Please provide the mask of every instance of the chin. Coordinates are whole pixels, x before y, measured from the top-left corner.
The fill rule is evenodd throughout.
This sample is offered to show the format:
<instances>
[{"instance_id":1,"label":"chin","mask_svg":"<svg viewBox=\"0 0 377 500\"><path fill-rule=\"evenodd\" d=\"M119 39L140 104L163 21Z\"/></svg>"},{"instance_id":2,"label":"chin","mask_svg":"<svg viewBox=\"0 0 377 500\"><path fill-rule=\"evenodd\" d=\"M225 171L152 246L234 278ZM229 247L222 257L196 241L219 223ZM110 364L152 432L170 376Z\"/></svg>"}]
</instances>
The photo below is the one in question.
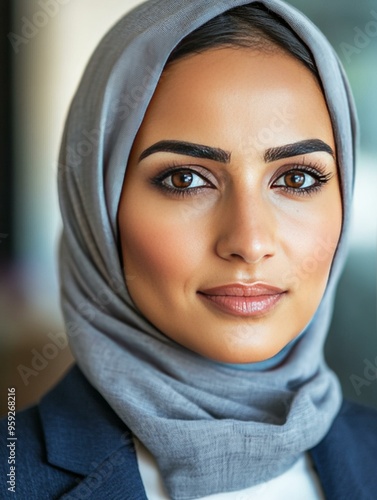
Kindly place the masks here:
<instances>
[{"instance_id":1,"label":"chin","mask_svg":"<svg viewBox=\"0 0 377 500\"><path fill-rule=\"evenodd\" d=\"M289 343L290 341L282 345L281 344L272 346L258 345L245 346L245 344L241 345L235 345L233 341L231 345L227 345L225 350L223 345L215 352L212 350L210 354L206 349L205 352L198 352L202 355L218 362L234 364L241 364L256 363L266 361L272 358L281 352Z\"/></svg>"}]
</instances>

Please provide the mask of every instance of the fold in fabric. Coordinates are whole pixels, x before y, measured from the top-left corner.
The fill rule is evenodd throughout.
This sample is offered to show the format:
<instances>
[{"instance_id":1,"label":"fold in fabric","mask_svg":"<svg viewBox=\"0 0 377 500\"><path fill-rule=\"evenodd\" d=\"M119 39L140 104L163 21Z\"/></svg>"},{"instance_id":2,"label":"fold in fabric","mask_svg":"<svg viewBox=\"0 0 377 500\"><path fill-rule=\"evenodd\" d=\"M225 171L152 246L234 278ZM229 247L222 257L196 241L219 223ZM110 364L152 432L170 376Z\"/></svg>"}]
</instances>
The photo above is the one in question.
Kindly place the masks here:
<instances>
[{"instance_id":1,"label":"fold in fabric","mask_svg":"<svg viewBox=\"0 0 377 500\"><path fill-rule=\"evenodd\" d=\"M71 106L65 129L60 155L59 194L64 227L60 247L61 301L71 347L78 364L94 387L100 392L119 416L156 459L170 496L177 500L186 500L221 492L239 490L273 478L288 469L302 452L314 446L325 436L340 406L341 396L338 380L324 363L322 351L331 315L335 286L344 262L353 182L355 123L354 107L345 77L334 51L318 29L302 14L279 0L263 0L263 4L286 20L311 51L318 67L334 130L340 171L343 206L343 228L326 291L317 311L302 335L284 353L285 358L246 370L238 370L202 357L170 340L141 315L129 296L122 268L117 230L117 211L129 153L136 134L170 52L183 37L213 17L235 6L252 3L246 0L152 0L135 9L120 20L102 40L90 60Z\"/></svg>"}]
</instances>

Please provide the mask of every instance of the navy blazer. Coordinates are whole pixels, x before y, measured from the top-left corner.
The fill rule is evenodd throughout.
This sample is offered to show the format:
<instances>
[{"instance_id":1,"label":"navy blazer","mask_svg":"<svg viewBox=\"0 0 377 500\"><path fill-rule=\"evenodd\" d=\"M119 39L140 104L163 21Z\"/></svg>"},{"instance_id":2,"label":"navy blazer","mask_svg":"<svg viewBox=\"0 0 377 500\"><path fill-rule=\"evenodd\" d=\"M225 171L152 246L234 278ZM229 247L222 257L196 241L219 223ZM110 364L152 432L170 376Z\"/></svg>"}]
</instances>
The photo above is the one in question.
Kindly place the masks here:
<instances>
[{"instance_id":1,"label":"navy blazer","mask_svg":"<svg viewBox=\"0 0 377 500\"><path fill-rule=\"evenodd\" d=\"M16 493L9 492L6 480L10 466L7 462L9 454L8 449L4 444L1 448L1 470L0 499L39 500L50 499L146 500L146 495L139 472L131 431L122 422L103 398L89 383L78 368L74 367L64 379L49 393L44 397L39 405L19 413L16 417L15 473ZM327 435L310 453L327 499L332 500L377 500L377 411L346 401ZM7 422L5 418L0 422L2 443L7 435Z\"/></svg>"}]
</instances>

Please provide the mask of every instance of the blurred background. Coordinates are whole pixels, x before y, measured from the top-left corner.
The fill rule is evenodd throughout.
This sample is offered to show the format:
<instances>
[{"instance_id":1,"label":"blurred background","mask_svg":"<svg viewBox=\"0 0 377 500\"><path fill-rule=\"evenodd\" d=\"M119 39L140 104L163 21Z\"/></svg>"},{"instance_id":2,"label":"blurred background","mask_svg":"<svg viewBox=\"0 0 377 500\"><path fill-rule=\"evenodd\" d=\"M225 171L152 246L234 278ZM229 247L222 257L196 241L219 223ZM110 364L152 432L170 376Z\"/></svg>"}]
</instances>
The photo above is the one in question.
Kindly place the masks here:
<instances>
[{"instance_id":1,"label":"blurred background","mask_svg":"<svg viewBox=\"0 0 377 500\"><path fill-rule=\"evenodd\" d=\"M61 228L56 187L58 149L68 107L88 59L99 40L117 19L139 2L133 0L4 0L0 4L0 62L1 72L0 97L0 413L6 412L6 387L16 387L18 410L32 404L56 381L73 361L66 343L59 305L57 269L57 247ZM377 0L331 0L290 0L291 4L300 9L320 27L337 51L351 82L360 118L361 136L350 255L339 288L331 330L326 347L326 358L341 380L344 393L348 398L377 407L376 249L377 223L377 120Z\"/></svg>"}]
</instances>

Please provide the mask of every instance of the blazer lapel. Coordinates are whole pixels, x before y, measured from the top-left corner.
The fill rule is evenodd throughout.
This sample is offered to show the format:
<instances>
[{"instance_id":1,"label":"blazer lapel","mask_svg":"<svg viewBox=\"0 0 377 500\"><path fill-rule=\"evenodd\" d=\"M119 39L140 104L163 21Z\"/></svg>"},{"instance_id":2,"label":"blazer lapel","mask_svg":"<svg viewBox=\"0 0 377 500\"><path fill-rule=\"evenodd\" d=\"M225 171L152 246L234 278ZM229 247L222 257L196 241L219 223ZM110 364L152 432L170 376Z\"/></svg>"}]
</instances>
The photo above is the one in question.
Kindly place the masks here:
<instances>
[{"instance_id":1,"label":"blazer lapel","mask_svg":"<svg viewBox=\"0 0 377 500\"><path fill-rule=\"evenodd\" d=\"M376 461L377 451L377 411L357 404L345 402L328 433L322 441L310 451L313 461L327 499L371 500L376 498L377 486Z\"/></svg>"},{"instance_id":2,"label":"blazer lapel","mask_svg":"<svg viewBox=\"0 0 377 500\"><path fill-rule=\"evenodd\" d=\"M57 467L73 472L78 475L77 486L61 498L67 499L82 498L100 499L109 498L123 500L143 500L147 499L139 471L131 432L117 416L102 397L87 381L78 368L74 367L58 386L41 400L39 408L45 439L48 462Z\"/></svg>"},{"instance_id":3,"label":"blazer lapel","mask_svg":"<svg viewBox=\"0 0 377 500\"><path fill-rule=\"evenodd\" d=\"M144 488L138 470L136 458L126 446L120 448L96 466L96 462L92 463L94 467L90 473L75 487L68 493L62 496L62 500L84 499L96 499L101 500L105 498L110 498L116 500L147 500Z\"/></svg>"},{"instance_id":4,"label":"blazer lapel","mask_svg":"<svg viewBox=\"0 0 377 500\"><path fill-rule=\"evenodd\" d=\"M62 499L97 499L110 498L116 500L147 500L139 470L131 432L117 416L100 394L90 385L76 366L55 389L42 399L39 408L45 439L48 462L54 466L77 474L77 484ZM377 476L375 470L377 447L377 412L358 405L345 403L326 437L310 452L326 497L332 499L352 498L359 500L376 498L377 484Z\"/></svg>"}]
</instances>

